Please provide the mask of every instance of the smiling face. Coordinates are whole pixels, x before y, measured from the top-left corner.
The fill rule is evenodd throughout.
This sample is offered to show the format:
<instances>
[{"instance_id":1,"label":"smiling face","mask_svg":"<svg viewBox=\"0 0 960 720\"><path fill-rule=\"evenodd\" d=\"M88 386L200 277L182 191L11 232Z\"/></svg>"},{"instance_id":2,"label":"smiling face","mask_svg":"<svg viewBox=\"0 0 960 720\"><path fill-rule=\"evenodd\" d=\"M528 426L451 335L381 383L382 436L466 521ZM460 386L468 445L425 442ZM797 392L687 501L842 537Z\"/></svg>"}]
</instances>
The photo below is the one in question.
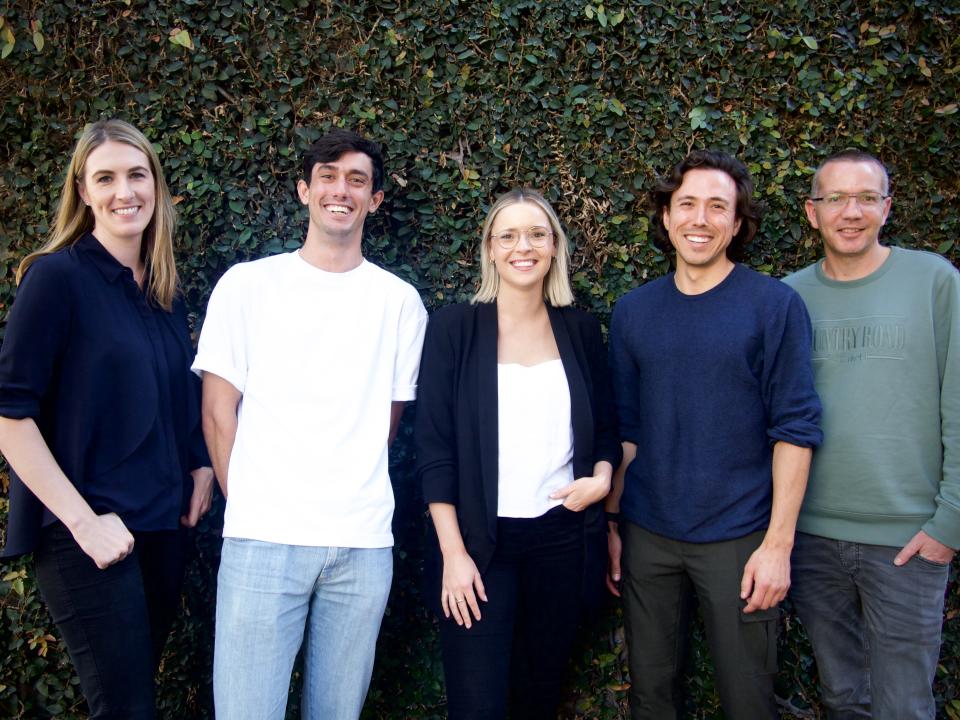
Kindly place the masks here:
<instances>
[{"instance_id":1,"label":"smiling face","mask_svg":"<svg viewBox=\"0 0 960 720\"><path fill-rule=\"evenodd\" d=\"M545 212L538 206L529 202L519 202L502 208L490 227L490 236L487 240L487 249L499 275L502 291L505 286L519 290L534 290L542 295L544 279L549 271L556 252L555 238L551 236L541 248L530 244L531 228L544 228L551 230L550 220ZM494 238L508 230L516 231L520 235L512 249L506 249Z\"/></svg>"},{"instance_id":2,"label":"smiling face","mask_svg":"<svg viewBox=\"0 0 960 720\"><path fill-rule=\"evenodd\" d=\"M677 273L699 269L704 274L723 271L732 264L726 255L726 250L742 224L736 215L737 195L736 184L731 176L718 169L697 168L687 171L683 176L683 182L671 195L669 207L664 208L662 219L676 253Z\"/></svg>"},{"instance_id":3,"label":"smiling face","mask_svg":"<svg viewBox=\"0 0 960 720\"><path fill-rule=\"evenodd\" d=\"M297 187L301 202L308 207L309 225L308 236L314 235L329 240L359 242L365 217L376 210L383 198L383 191L373 192L373 166L370 157L361 152L346 152L334 161L315 164L312 169L309 185L304 179L299 181Z\"/></svg>"},{"instance_id":4,"label":"smiling face","mask_svg":"<svg viewBox=\"0 0 960 720\"><path fill-rule=\"evenodd\" d=\"M149 160L141 150L125 143L108 140L89 153L84 165L83 176L78 185L79 194L94 216L93 234L105 245L117 243L140 242L144 231L154 216L156 187Z\"/></svg>"},{"instance_id":5,"label":"smiling face","mask_svg":"<svg viewBox=\"0 0 960 720\"><path fill-rule=\"evenodd\" d=\"M871 257L883 251L879 243L879 234L888 217L891 205L891 198L885 198L876 206L864 206L852 197L838 207L828 207L826 203L807 200L805 206L806 213L811 226L820 231L828 261L870 262ZM816 196L823 197L837 193L852 195L865 192L887 195L887 182L881 167L871 161L831 161L820 169L817 179Z\"/></svg>"}]
</instances>

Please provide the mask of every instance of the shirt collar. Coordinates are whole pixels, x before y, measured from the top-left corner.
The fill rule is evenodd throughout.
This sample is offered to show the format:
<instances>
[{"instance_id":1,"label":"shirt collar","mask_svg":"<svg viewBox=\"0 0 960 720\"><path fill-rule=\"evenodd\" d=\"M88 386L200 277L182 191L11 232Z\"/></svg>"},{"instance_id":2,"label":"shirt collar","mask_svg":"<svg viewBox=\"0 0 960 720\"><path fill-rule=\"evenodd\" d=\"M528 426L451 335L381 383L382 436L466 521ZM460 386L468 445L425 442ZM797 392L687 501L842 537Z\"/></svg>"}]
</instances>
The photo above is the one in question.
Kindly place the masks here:
<instances>
[{"instance_id":1,"label":"shirt collar","mask_svg":"<svg viewBox=\"0 0 960 720\"><path fill-rule=\"evenodd\" d=\"M113 257L92 233L86 233L74 243L74 247L79 251L85 254L109 282L114 282L126 272L130 273L130 278L133 278L132 272Z\"/></svg>"}]
</instances>

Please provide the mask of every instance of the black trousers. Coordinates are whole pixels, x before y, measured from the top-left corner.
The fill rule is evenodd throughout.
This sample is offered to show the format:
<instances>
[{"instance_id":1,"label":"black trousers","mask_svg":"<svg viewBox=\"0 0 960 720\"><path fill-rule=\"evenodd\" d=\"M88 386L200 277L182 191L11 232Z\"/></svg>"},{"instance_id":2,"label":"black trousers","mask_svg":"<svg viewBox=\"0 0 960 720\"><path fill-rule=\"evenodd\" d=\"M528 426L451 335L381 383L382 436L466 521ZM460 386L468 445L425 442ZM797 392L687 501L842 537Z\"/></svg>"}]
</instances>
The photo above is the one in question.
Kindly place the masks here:
<instances>
[{"instance_id":1,"label":"black trousers","mask_svg":"<svg viewBox=\"0 0 960 720\"><path fill-rule=\"evenodd\" d=\"M121 561L101 571L79 547L68 530L59 522L44 529L34 556L37 584L66 645L79 677L81 688L89 706L91 720L153 720L156 712L154 675L179 602L186 552L186 534L184 530L134 533L135 550Z\"/></svg>"},{"instance_id":2,"label":"black trousers","mask_svg":"<svg viewBox=\"0 0 960 720\"><path fill-rule=\"evenodd\" d=\"M468 630L440 616L440 634L450 719L455 720L503 720L510 706L510 716L516 720L554 720L580 614L584 551L583 515L559 506L540 517L528 519L500 518L498 524L497 549L482 578L489 602L481 604L482 620Z\"/></svg>"}]
</instances>

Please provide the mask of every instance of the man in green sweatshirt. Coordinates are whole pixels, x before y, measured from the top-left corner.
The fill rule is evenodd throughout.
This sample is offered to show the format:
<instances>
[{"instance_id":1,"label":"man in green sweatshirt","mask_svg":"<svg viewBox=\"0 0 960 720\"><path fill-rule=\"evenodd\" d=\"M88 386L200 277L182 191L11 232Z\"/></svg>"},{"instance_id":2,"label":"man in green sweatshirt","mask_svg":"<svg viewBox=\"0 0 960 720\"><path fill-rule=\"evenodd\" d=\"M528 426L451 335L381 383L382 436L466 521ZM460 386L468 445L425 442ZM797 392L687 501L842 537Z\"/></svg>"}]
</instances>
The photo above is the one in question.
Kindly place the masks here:
<instances>
[{"instance_id":1,"label":"man in green sweatshirt","mask_svg":"<svg viewBox=\"0 0 960 720\"><path fill-rule=\"evenodd\" d=\"M813 360L816 388L822 400L824 442L814 457L793 553L792 598L812 642L830 720L853 718L935 718L932 682L940 649L943 605L949 565L960 542L960 275L950 263L936 254L880 245L879 234L891 209L889 182L883 163L865 152L848 150L828 158L815 173L805 214L823 239L825 259L785 279L805 299L813 324Z\"/></svg>"}]
</instances>

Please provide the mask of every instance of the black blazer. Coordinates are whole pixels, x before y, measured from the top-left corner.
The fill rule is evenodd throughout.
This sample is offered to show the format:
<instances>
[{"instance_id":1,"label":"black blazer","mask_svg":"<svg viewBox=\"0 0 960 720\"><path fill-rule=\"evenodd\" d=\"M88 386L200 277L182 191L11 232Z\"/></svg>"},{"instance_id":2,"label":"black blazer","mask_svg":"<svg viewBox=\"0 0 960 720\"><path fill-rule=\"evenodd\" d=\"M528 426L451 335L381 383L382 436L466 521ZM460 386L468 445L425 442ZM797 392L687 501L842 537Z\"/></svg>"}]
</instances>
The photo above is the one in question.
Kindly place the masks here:
<instances>
[{"instance_id":1,"label":"black blazer","mask_svg":"<svg viewBox=\"0 0 960 720\"><path fill-rule=\"evenodd\" d=\"M455 504L464 545L482 574L487 568L497 541L498 473L497 315L495 302L475 305L459 304L442 308L433 314L427 328L420 369L415 430L417 477L422 481L424 501ZM599 322L590 314L568 307L546 306L570 390L573 439L573 469L575 478L592 475L595 462L607 460L617 469L621 456L614 406ZM605 565L605 526L601 502L584 511L589 564L600 562L600 579Z\"/></svg>"}]
</instances>

